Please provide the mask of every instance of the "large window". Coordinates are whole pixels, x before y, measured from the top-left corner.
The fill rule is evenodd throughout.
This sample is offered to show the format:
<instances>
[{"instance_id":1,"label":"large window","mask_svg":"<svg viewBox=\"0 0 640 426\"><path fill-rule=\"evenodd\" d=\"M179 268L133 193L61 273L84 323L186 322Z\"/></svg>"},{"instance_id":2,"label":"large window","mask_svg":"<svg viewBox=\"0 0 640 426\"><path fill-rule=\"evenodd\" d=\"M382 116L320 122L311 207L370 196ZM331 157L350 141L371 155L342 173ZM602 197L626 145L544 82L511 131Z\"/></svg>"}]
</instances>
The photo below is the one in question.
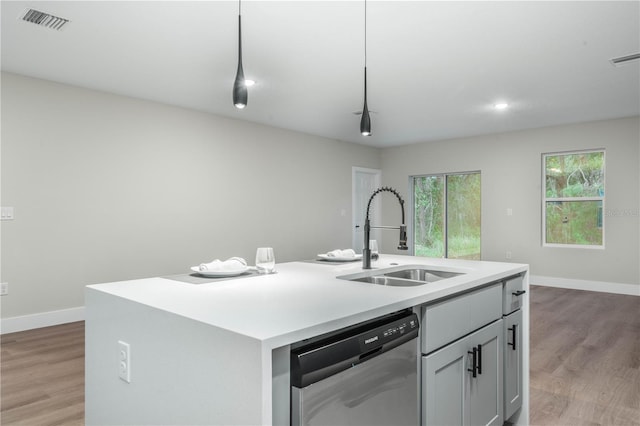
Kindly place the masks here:
<instances>
[{"instance_id":1,"label":"large window","mask_svg":"<svg viewBox=\"0 0 640 426\"><path fill-rule=\"evenodd\" d=\"M469 173L447 174L420 176L413 177L414 222L413 227L414 255L419 256L457 258L479 260L481 247L481 202L480 198L481 190L480 172Z\"/></svg>"},{"instance_id":2,"label":"large window","mask_svg":"<svg viewBox=\"0 0 640 426\"><path fill-rule=\"evenodd\" d=\"M604 224L603 212L604 204L605 156L603 150L593 151L543 154L543 244L548 246L591 247L604 247Z\"/></svg>"}]
</instances>

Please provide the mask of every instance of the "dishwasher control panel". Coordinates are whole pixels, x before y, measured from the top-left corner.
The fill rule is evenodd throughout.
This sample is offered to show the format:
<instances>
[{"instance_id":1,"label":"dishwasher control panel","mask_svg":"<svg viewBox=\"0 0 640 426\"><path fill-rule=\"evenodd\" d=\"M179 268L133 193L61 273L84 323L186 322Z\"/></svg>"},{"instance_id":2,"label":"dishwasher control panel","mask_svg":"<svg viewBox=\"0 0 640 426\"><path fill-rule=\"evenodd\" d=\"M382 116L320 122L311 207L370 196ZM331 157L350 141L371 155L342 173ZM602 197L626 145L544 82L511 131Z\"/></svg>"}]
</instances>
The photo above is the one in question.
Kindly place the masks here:
<instances>
[{"instance_id":1,"label":"dishwasher control panel","mask_svg":"<svg viewBox=\"0 0 640 426\"><path fill-rule=\"evenodd\" d=\"M359 342L362 351L366 352L382 346L388 343L401 338L406 335L413 334L417 335L417 331L419 327L417 314L413 313L411 315L393 322L385 324L375 329L367 331L367 332L360 336Z\"/></svg>"}]
</instances>

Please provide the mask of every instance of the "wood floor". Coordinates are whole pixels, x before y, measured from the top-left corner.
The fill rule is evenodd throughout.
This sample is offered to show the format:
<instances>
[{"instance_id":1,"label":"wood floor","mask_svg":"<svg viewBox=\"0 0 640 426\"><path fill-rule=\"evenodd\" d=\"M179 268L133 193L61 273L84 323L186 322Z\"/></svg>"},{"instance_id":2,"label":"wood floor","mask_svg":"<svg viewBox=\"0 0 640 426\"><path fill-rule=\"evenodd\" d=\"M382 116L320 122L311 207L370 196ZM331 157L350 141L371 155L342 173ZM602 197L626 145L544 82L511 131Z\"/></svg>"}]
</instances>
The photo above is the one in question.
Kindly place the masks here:
<instances>
[{"instance_id":1,"label":"wood floor","mask_svg":"<svg viewBox=\"0 0 640 426\"><path fill-rule=\"evenodd\" d=\"M531 318L530 425L640 425L640 297L533 286L531 290ZM84 415L84 324L80 322L24 332L3 335L1 339L0 424L27 426L66 425L82 425Z\"/></svg>"},{"instance_id":2,"label":"wood floor","mask_svg":"<svg viewBox=\"0 0 640 426\"><path fill-rule=\"evenodd\" d=\"M4 426L13 425L27 426L66 425L84 425L84 321L16 333L1 335L0 400L0 424Z\"/></svg>"},{"instance_id":3,"label":"wood floor","mask_svg":"<svg viewBox=\"0 0 640 426\"><path fill-rule=\"evenodd\" d=\"M532 425L640 425L640 297L532 286L530 302L530 342L530 421Z\"/></svg>"}]
</instances>

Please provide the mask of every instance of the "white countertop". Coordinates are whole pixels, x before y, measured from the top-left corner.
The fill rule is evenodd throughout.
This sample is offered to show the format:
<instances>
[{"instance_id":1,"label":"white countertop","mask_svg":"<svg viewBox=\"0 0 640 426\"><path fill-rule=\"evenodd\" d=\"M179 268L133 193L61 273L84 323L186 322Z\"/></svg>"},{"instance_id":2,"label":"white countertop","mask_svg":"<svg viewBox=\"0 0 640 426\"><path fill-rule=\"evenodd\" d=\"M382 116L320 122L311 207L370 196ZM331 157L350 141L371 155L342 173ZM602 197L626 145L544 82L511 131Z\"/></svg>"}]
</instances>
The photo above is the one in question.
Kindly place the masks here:
<instances>
[{"instance_id":1,"label":"white countertop","mask_svg":"<svg viewBox=\"0 0 640 426\"><path fill-rule=\"evenodd\" d=\"M419 264L432 266L436 269L466 273L459 276L416 287L389 287L335 278L339 276L362 272L362 262L339 264L324 264L320 262L296 262L277 264L275 274L232 279L202 284L191 284L160 277L93 285L87 286L87 291L99 291L240 334L259 341L264 345L275 348L402 309L418 305L473 288L477 286L527 271L528 265L523 264L457 260L391 255L381 255L379 260L372 262L372 267L377 269L399 265Z\"/></svg>"}]
</instances>

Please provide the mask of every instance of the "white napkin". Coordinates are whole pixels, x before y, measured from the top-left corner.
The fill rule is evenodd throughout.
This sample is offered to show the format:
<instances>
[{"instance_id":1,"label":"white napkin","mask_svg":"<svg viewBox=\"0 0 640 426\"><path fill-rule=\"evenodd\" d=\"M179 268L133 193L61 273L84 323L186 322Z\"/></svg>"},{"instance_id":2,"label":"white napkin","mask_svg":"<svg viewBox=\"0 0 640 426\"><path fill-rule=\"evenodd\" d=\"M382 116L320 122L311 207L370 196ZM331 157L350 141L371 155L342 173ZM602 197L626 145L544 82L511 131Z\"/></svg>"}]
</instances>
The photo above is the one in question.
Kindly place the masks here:
<instances>
[{"instance_id":1,"label":"white napkin","mask_svg":"<svg viewBox=\"0 0 640 426\"><path fill-rule=\"evenodd\" d=\"M327 257L348 258L355 258L356 252L352 249L346 249L342 250L340 249L336 249L326 253Z\"/></svg>"},{"instance_id":2,"label":"white napkin","mask_svg":"<svg viewBox=\"0 0 640 426\"><path fill-rule=\"evenodd\" d=\"M234 271L243 270L247 268L247 263L244 258L237 257L233 257L223 261L216 259L211 262L200 264L198 269L201 271L207 271L211 272L216 271Z\"/></svg>"}]
</instances>

